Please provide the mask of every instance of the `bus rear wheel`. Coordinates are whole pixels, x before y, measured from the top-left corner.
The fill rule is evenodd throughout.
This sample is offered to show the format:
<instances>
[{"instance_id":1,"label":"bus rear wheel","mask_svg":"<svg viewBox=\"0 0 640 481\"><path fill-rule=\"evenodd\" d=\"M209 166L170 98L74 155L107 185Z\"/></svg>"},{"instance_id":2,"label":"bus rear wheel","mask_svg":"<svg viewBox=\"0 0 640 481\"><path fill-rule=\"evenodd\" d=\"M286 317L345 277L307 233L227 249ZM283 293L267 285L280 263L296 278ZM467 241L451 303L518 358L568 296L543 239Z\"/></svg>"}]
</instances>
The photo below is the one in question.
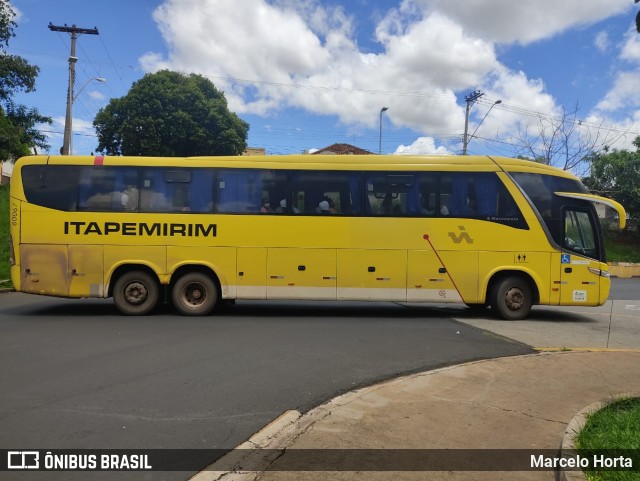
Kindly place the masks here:
<instances>
[{"instance_id":1,"label":"bus rear wheel","mask_svg":"<svg viewBox=\"0 0 640 481\"><path fill-rule=\"evenodd\" d=\"M124 274L117 279L114 285L113 296L114 302L119 311L126 315L143 315L147 314L154 309L157 304L159 297L159 291L158 284L150 274L142 271L132 271Z\"/></svg>"},{"instance_id":2,"label":"bus rear wheel","mask_svg":"<svg viewBox=\"0 0 640 481\"><path fill-rule=\"evenodd\" d=\"M172 299L174 307L183 315L192 316L203 316L208 314L215 306L218 300L218 291L216 286L212 279L205 274L197 272L185 274L178 279L173 287L172 294Z\"/></svg>"},{"instance_id":3,"label":"bus rear wheel","mask_svg":"<svg viewBox=\"0 0 640 481\"><path fill-rule=\"evenodd\" d=\"M520 276L509 276L496 283L493 289L491 297L491 306L502 319L509 320L520 320L526 318L530 312L533 302L533 297L531 288L528 282Z\"/></svg>"}]
</instances>

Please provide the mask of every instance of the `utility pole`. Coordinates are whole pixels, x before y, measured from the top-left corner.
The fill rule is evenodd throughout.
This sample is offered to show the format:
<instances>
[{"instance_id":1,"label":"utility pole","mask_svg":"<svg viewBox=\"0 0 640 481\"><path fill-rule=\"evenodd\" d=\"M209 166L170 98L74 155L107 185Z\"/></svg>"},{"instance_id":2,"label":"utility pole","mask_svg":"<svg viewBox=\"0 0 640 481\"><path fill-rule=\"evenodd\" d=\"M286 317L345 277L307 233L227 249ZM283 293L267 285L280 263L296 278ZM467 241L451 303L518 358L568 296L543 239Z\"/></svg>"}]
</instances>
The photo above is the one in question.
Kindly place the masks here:
<instances>
[{"instance_id":1,"label":"utility pole","mask_svg":"<svg viewBox=\"0 0 640 481\"><path fill-rule=\"evenodd\" d=\"M75 24L70 27L66 25L60 26L53 25L50 21L48 28L52 31L71 33L71 51L69 59L69 75L64 134L63 146L61 152L62 155L69 155L71 151L72 117L72 108L74 97L73 91L75 79L75 64L78 59L76 56L76 41L79 34L99 35L97 27L92 29L78 28Z\"/></svg>"},{"instance_id":2,"label":"utility pole","mask_svg":"<svg viewBox=\"0 0 640 481\"><path fill-rule=\"evenodd\" d=\"M388 107L384 107L380 109L379 129L379 155L383 154L382 153L382 114L388 110Z\"/></svg>"},{"instance_id":3,"label":"utility pole","mask_svg":"<svg viewBox=\"0 0 640 481\"><path fill-rule=\"evenodd\" d=\"M465 121L462 155L467 155L468 137L468 126L470 109L473 104L480 98L485 94L477 89L471 94L465 97L466 104Z\"/></svg>"}]
</instances>

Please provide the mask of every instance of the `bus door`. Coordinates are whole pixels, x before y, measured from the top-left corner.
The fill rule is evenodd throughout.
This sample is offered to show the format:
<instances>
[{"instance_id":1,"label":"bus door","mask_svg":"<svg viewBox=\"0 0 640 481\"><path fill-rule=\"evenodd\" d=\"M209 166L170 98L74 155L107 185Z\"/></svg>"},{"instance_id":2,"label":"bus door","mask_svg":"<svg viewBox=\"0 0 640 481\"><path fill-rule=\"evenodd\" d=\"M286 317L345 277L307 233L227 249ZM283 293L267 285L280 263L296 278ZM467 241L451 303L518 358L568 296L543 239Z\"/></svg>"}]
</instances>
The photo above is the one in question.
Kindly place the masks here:
<instances>
[{"instance_id":1,"label":"bus door","mask_svg":"<svg viewBox=\"0 0 640 481\"><path fill-rule=\"evenodd\" d=\"M584 207L567 206L563 210L564 243L560 258L560 305L576 305L595 306L599 304L600 290L600 264L598 260L600 251L597 241L597 232L591 209Z\"/></svg>"}]
</instances>

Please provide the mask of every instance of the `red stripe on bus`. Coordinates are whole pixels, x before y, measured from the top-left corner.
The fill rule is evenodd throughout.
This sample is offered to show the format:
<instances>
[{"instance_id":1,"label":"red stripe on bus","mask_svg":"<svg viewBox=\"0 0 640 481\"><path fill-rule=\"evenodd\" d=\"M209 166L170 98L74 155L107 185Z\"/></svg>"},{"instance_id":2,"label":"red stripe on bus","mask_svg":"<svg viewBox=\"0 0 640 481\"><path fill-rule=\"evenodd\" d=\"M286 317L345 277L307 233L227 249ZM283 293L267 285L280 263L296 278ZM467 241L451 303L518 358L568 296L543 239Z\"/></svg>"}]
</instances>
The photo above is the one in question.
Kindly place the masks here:
<instances>
[{"instance_id":1,"label":"red stripe on bus","mask_svg":"<svg viewBox=\"0 0 640 481\"><path fill-rule=\"evenodd\" d=\"M104 156L96 156L94 159L94 165L103 165L104 160Z\"/></svg>"}]
</instances>

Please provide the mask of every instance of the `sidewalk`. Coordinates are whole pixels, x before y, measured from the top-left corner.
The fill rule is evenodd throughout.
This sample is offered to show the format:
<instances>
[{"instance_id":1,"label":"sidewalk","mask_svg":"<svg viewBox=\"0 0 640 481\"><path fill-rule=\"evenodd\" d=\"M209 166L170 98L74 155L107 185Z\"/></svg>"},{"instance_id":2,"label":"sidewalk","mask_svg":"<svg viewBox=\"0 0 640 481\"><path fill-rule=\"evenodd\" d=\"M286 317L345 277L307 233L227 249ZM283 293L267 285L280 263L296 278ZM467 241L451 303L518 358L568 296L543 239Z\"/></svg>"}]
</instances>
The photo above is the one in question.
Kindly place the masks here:
<instances>
[{"instance_id":1,"label":"sidewalk","mask_svg":"<svg viewBox=\"0 0 640 481\"><path fill-rule=\"evenodd\" d=\"M537 347L552 348L555 352L479 361L416 374L344 394L302 415L296 411L289 411L255 435L239 448L335 450L344 449L487 449L559 450L568 423L577 413L590 404L630 392L640 393L640 301L610 301L603 307L592 309L570 307L536 308L528 320L508 322L470 316L467 309L461 309L457 320L488 331L489 335L502 335ZM232 480L292 481L297 480L523 480L554 480L554 471L439 471L297 471L225 472L231 464L224 459L193 477L191 481ZM279 451L269 451L274 459L273 469L287 462L287 452L278 459Z\"/></svg>"},{"instance_id":2,"label":"sidewalk","mask_svg":"<svg viewBox=\"0 0 640 481\"><path fill-rule=\"evenodd\" d=\"M479 361L417 374L345 394L299 417L290 412L278 422L259 433L243 448L354 449L558 449L567 426L575 414L589 404L627 392L640 386L640 352L574 352L568 351ZM508 480L553 480L556 474L551 471L497 472L345 472L275 471L260 473L228 473L214 472L215 464L193 478L198 481L218 479L271 480ZM286 453L273 466L286 460Z\"/></svg>"}]
</instances>

